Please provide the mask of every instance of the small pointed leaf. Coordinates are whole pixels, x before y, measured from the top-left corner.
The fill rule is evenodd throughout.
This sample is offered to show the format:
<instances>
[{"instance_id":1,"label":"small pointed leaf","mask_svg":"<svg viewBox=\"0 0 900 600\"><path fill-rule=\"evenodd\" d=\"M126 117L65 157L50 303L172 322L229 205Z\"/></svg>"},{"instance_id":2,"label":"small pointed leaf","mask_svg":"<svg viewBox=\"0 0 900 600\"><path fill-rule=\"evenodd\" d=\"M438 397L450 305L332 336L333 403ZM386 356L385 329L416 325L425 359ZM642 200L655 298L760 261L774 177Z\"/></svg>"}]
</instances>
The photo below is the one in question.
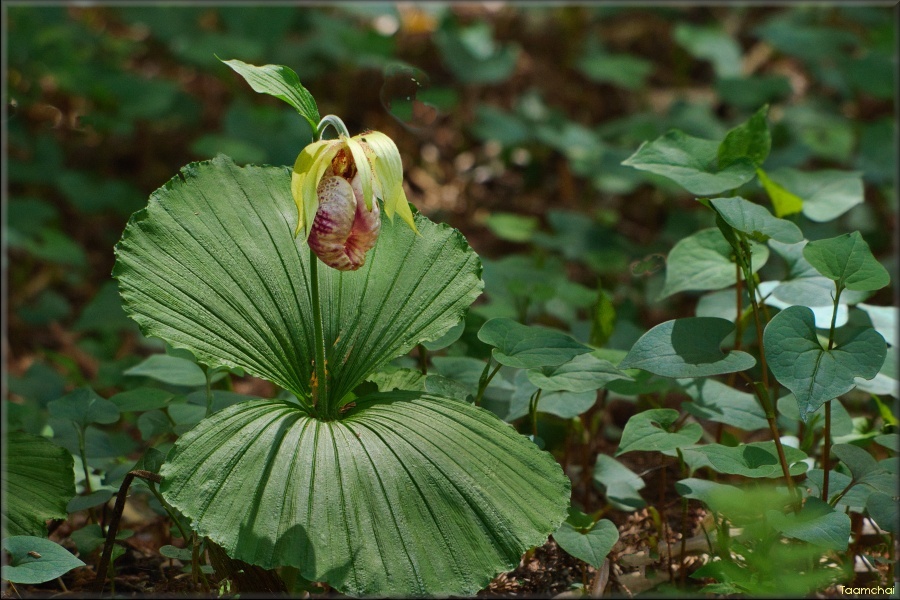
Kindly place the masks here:
<instances>
[{"instance_id":1,"label":"small pointed leaf","mask_svg":"<svg viewBox=\"0 0 900 600\"><path fill-rule=\"evenodd\" d=\"M809 242L803 249L803 254L806 259L819 273L836 282L839 287L859 291L874 291L889 285L890 278L886 269L873 256L869 247L858 231L831 238Z\"/></svg>"},{"instance_id":2,"label":"small pointed leaf","mask_svg":"<svg viewBox=\"0 0 900 600\"><path fill-rule=\"evenodd\" d=\"M248 64L236 59L221 61L227 65L244 78L254 91L274 96L289 104L299 112L309 124L314 132L320 120L320 116L314 98L302 85L296 73L287 66L279 65L271 65L257 66Z\"/></svg>"},{"instance_id":3,"label":"small pointed leaf","mask_svg":"<svg viewBox=\"0 0 900 600\"><path fill-rule=\"evenodd\" d=\"M718 149L718 168L723 169L742 161L748 161L757 167L762 165L769 153L771 146L771 137L766 119L768 108L768 104L761 108L745 122L729 131Z\"/></svg>"}]
</instances>

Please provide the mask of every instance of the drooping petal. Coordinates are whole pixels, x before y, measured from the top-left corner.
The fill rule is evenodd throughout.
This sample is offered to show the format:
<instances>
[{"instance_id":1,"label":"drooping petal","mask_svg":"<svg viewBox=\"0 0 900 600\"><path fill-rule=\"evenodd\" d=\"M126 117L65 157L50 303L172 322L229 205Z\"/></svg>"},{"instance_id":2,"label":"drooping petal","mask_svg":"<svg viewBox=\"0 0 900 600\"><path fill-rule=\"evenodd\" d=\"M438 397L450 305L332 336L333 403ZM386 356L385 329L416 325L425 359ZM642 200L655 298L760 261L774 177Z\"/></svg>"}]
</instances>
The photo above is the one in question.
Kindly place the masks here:
<instances>
[{"instance_id":1,"label":"drooping petal","mask_svg":"<svg viewBox=\"0 0 900 600\"><path fill-rule=\"evenodd\" d=\"M296 160L292 174L291 190L293 198L298 209L298 221L294 236L298 236L301 230L305 230L305 238L309 237L318 207L318 199L317 190L318 184L333 158L344 144L341 140L322 140L308 145L301 151Z\"/></svg>"},{"instance_id":2,"label":"drooping petal","mask_svg":"<svg viewBox=\"0 0 900 600\"><path fill-rule=\"evenodd\" d=\"M414 219L402 186L402 163L399 151L394 143L387 135L377 131L363 134L356 136L368 151L374 172L375 178L380 187L386 215L393 220L394 213L398 214L411 229L417 232Z\"/></svg>"}]
</instances>

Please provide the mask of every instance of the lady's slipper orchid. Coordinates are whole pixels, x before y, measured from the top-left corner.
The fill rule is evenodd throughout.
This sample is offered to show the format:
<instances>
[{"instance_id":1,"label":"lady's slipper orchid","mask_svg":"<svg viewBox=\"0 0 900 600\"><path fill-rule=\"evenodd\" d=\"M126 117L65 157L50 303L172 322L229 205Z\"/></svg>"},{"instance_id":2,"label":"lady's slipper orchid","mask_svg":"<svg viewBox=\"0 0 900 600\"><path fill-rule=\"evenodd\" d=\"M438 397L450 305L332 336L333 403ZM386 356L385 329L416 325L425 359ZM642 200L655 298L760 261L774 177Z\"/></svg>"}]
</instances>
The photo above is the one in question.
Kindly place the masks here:
<instances>
[{"instance_id":1,"label":"lady's slipper orchid","mask_svg":"<svg viewBox=\"0 0 900 600\"><path fill-rule=\"evenodd\" d=\"M340 270L356 270L364 264L366 252L374 246L380 229L380 211L375 199L381 199L386 214L391 220L396 213L416 232L414 219L402 186L402 165L398 149L389 137L379 132L368 132L352 137L341 135L336 139L313 142L300 152L293 169L291 189L299 214L295 237L302 230L313 252L326 264Z\"/></svg>"}]
</instances>

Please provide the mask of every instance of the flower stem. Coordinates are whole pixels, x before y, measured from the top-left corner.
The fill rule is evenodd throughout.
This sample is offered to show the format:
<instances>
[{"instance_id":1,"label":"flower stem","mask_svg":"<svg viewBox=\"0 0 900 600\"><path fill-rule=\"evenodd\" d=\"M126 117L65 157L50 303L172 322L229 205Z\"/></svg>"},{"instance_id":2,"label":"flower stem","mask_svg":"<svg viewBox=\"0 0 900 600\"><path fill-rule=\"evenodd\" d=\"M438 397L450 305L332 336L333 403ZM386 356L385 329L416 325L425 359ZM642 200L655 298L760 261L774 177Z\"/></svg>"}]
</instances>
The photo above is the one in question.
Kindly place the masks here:
<instances>
[{"instance_id":1,"label":"flower stem","mask_svg":"<svg viewBox=\"0 0 900 600\"><path fill-rule=\"evenodd\" d=\"M316 140L321 139L324 132L330 125L341 136L350 137L348 129L341 119L335 115L327 115L322 118L318 125L316 133Z\"/></svg>"},{"instance_id":2,"label":"flower stem","mask_svg":"<svg viewBox=\"0 0 900 600\"><path fill-rule=\"evenodd\" d=\"M310 260L311 298L313 313L315 348L315 372L312 384L312 398L313 408L319 411L327 418L332 418L328 395L328 378L325 354L325 344L320 303L318 265L318 259L310 247L309 255ZM321 407L318 402L324 398L324 403Z\"/></svg>"}]
</instances>

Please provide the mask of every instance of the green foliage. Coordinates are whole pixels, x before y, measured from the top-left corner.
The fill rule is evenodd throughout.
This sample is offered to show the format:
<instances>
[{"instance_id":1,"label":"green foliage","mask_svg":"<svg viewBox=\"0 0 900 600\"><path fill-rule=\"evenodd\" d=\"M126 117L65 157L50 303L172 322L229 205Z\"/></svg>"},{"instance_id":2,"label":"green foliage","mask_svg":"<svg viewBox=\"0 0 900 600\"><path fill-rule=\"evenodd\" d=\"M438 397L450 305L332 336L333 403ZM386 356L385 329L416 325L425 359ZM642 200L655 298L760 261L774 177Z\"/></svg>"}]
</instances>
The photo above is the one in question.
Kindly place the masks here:
<instances>
[{"instance_id":1,"label":"green foliage","mask_svg":"<svg viewBox=\"0 0 900 600\"><path fill-rule=\"evenodd\" d=\"M260 67L248 64L236 59L222 61L245 79L254 91L274 96L293 106L307 122L314 131L321 118L315 101L311 94L302 86L296 73L288 67L281 65L265 65Z\"/></svg>"},{"instance_id":2,"label":"green foliage","mask_svg":"<svg viewBox=\"0 0 900 600\"><path fill-rule=\"evenodd\" d=\"M564 551L596 568L600 568L609 553L620 537L616 527L611 521L604 519L594 522L591 518L577 510L570 509L570 516L553 535L554 539Z\"/></svg>"},{"instance_id":3,"label":"green foliage","mask_svg":"<svg viewBox=\"0 0 900 600\"><path fill-rule=\"evenodd\" d=\"M549 366L557 366L567 362L579 355L589 352L590 348L579 343L571 337L556 330L538 327L525 326L510 319L499 318L488 321L480 330L478 336L480 340L493 347L492 356L498 363L511 367L528 369Z\"/></svg>"},{"instance_id":4,"label":"green foliage","mask_svg":"<svg viewBox=\"0 0 900 600\"><path fill-rule=\"evenodd\" d=\"M85 564L57 543L46 539L30 536L16 535L2 539L2 549L10 554L10 562L3 565L0 577L10 582L24 584L37 584L52 580L72 570Z\"/></svg>"},{"instance_id":5,"label":"green foliage","mask_svg":"<svg viewBox=\"0 0 900 600\"><path fill-rule=\"evenodd\" d=\"M838 289L848 289L858 291L868 291L877 290L888 285L890 280L887 270L873 257L868 245L858 231L832 238L810 242L804 247L803 255L818 272L835 282Z\"/></svg>"},{"instance_id":6,"label":"green foliage","mask_svg":"<svg viewBox=\"0 0 900 600\"><path fill-rule=\"evenodd\" d=\"M690 446L699 440L703 432L702 427L696 423L690 423L679 427L675 425L679 418L679 412L672 409L651 409L639 413L630 418L623 431L619 446L616 452L616 456L633 451L665 451Z\"/></svg>"}]
</instances>

